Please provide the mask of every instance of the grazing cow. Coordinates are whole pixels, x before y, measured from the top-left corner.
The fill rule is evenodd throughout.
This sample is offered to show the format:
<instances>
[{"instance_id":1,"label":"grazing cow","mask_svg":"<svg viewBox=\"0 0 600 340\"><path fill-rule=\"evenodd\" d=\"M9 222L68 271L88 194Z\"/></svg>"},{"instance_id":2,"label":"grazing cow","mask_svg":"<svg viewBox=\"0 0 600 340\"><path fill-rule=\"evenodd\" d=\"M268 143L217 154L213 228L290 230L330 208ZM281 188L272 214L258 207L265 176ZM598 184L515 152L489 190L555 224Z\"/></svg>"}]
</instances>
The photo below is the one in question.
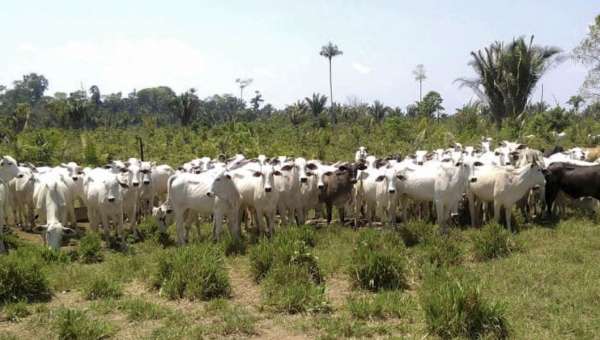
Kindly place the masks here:
<instances>
[{"instance_id":1,"label":"grazing cow","mask_svg":"<svg viewBox=\"0 0 600 340\"><path fill-rule=\"evenodd\" d=\"M552 212L552 206L558 193L560 189L566 194L576 199L589 196L600 200L600 165L584 166L560 162L550 164L546 175L546 198L548 213L550 216Z\"/></svg>"},{"instance_id":2,"label":"grazing cow","mask_svg":"<svg viewBox=\"0 0 600 340\"><path fill-rule=\"evenodd\" d=\"M15 177L19 178L24 176L23 175L17 165L17 162L10 156L3 156L0 160L0 222L5 222L7 201L8 201L8 188L7 183ZM4 226L0 224L0 254L5 254L6 250L4 246L4 241L3 237L4 231Z\"/></svg>"},{"instance_id":3,"label":"grazing cow","mask_svg":"<svg viewBox=\"0 0 600 340\"><path fill-rule=\"evenodd\" d=\"M88 212L88 216L92 230L97 231L101 220L105 233L106 246L109 247L110 228L109 219L113 222L117 231L117 236L121 235L121 243L124 248L125 244L125 234L123 228L123 195L121 189L129 189L128 184L124 183L119 179L119 175L108 172L101 169L94 169L85 175L84 180L84 193L87 204Z\"/></svg>"},{"instance_id":4,"label":"grazing cow","mask_svg":"<svg viewBox=\"0 0 600 340\"><path fill-rule=\"evenodd\" d=\"M544 174L546 170L541 168L536 162L516 169L504 168L492 166L484 166L475 171L477 178L476 182L470 183L467 191L469 200L469 206L472 220L474 225L477 217L475 211L475 197L481 201L494 203L494 217L496 221L500 221L500 210L503 206L505 210L506 221L508 230L512 231L511 223L510 219L512 206L526 195L531 187L536 186L545 186Z\"/></svg>"},{"instance_id":5,"label":"grazing cow","mask_svg":"<svg viewBox=\"0 0 600 340\"><path fill-rule=\"evenodd\" d=\"M63 234L70 235L76 235L75 230L64 226L67 218L67 207L70 203L71 195L66 181L62 174L50 172L36 177L35 181L36 183L35 187L34 200L36 204L36 213L45 223L44 225L35 227L34 230L43 233L44 243L48 248L59 250L61 245Z\"/></svg>"},{"instance_id":6,"label":"grazing cow","mask_svg":"<svg viewBox=\"0 0 600 340\"><path fill-rule=\"evenodd\" d=\"M158 195L159 199L161 203L165 201L168 189L168 185L167 184L169 177L173 176L176 172L168 165L165 164L161 165L153 165L151 169L151 179L155 194Z\"/></svg>"}]
</instances>

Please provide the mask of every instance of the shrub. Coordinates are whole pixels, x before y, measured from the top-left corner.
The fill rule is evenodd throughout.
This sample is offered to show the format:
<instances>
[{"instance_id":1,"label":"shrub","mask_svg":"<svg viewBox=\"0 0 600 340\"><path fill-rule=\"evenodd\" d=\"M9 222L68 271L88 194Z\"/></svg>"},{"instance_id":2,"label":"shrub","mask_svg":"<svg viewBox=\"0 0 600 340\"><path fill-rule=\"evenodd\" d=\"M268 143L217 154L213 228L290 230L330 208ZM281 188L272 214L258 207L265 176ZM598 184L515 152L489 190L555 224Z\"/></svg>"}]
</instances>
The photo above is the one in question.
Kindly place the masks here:
<instances>
[{"instance_id":1,"label":"shrub","mask_svg":"<svg viewBox=\"0 0 600 340\"><path fill-rule=\"evenodd\" d=\"M89 300L94 300L112 298L119 298L123 293L123 288L121 284L117 281L113 279L106 276L94 275L89 280L83 287L83 297Z\"/></svg>"},{"instance_id":2,"label":"shrub","mask_svg":"<svg viewBox=\"0 0 600 340\"><path fill-rule=\"evenodd\" d=\"M36 248L25 247L14 252L7 256L0 257L0 305L11 302L15 302L24 300L30 302L48 300L51 296L51 292L46 273L43 269L44 264L40 257L39 252Z\"/></svg>"},{"instance_id":3,"label":"shrub","mask_svg":"<svg viewBox=\"0 0 600 340\"><path fill-rule=\"evenodd\" d=\"M90 264L91 263L95 263L104 261L104 250L102 246L102 242L101 238L100 233L94 232L87 232L81 239L78 247L76 251L77 257L81 262Z\"/></svg>"},{"instance_id":4,"label":"shrub","mask_svg":"<svg viewBox=\"0 0 600 340\"><path fill-rule=\"evenodd\" d=\"M426 324L430 332L446 339L460 337L476 339L486 335L491 335L497 338L507 338L509 334L508 324L504 315L506 308L504 304L496 301L491 301L483 297L479 283L472 276L462 269L453 271L437 270L433 273L426 276L420 293L422 309L425 313Z\"/></svg>"},{"instance_id":5,"label":"shrub","mask_svg":"<svg viewBox=\"0 0 600 340\"><path fill-rule=\"evenodd\" d=\"M231 293L230 281L219 254L218 248L210 244L204 243L199 245L191 245L181 248L167 249L159 255L158 267L153 279L153 286L160 289L169 299L187 298L191 300L196 299L208 300L220 297L230 297Z\"/></svg>"},{"instance_id":6,"label":"shrub","mask_svg":"<svg viewBox=\"0 0 600 340\"><path fill-rule=\"evenodd\" d=\"M483 228L480 232L473 235L473 239L476 257L483 260L488 259L494 259L508 256L511 252L519 250L520 248L515 239L513 234L505 230L501 225L494 221Z\"/></svg>"},{"instance_id":7,"label":"shrub","mask_svg":"<svg viewBox=\"0 0 600 340\"><path fill-rule=\"evenodd\" d=\"M424 240L423 242L426 254L425 257L429 263L433 264L438 267L445 266L460 265L462 261L462 250L458 242L454 239L437 235L431 235Z\"/></svg>"},{"instance_id":8,"label":"shrub","mask_svg":"<svg viewBox=\"0 0 600 340\"><path fill-rule=\"evenodd\" d=\"M371 291L404 289L408 286L404 272L405 252L402 239L396 234L389 232L381 232L371 229L365 229L358 238L356 247L353 252L350 265L348 271L353 286Z\"/></svg>"},{"instance_id":9,"label":"shrub","mask_svg":"<svg viewBox=\"0 0 600 340\"><path fill-rule=\"evenodd\" d=\"M84 310L60 309L54 319L54 326L58 331L58 339L100 339L109 337L115 330L115 328L105 322L92 319L88 316Z\"/></svg>"},{"instance_id":10,"label":"shrub","mask_svg":"<svg viewBox=\"0 0 600 340\"><path fill-rule=\"evenodd\" d=\"M121 310L126 314L129 320L133 321L137 321L156 320L161 319L166 316L169 310L165 307L140 298L133 298L131 299L127 299L119 302L118 307Z\"/></svg>"},{"instance_id":11,"label":"shrub","mask_svg":"<svg viewBox=\"0 0 600 340\"><path fill-rule=\"evenodd\" d=\"M270 269L273 263L276 251L276 245L263 238L254 246L251 249L250 247L249 256L251 268L251 274L255 282L259 282L265 277L267 273Z\"/></svg>"},{"instance_id":12,"label":"shrub","mask_svg":"<svg viewBox=\"0 0 600 340\"><path fill-rule=\"evenodd\" d=\"M255 335L259 335L256 324L258 320L258 318L249 313L243 308L237 305L232 308L227 308L221 316L221 320L217 324L218 331L222 336L229 337L235 335L251 336Z\"/></svg>"},{"instance_id":13,"label":"shrub","mask_svg":"<svg viewBox=\"0 0 600 340\"><path fill-rule=\"evenodd\" d=\"M284 238L297 241L303 241L305 245L311 247L315 247L318 239L317 234L315 228L311 226L304 225L298 227L294 226L290 226L281 230L280 235L281 238Z\"/></svg>"}]
</instances>

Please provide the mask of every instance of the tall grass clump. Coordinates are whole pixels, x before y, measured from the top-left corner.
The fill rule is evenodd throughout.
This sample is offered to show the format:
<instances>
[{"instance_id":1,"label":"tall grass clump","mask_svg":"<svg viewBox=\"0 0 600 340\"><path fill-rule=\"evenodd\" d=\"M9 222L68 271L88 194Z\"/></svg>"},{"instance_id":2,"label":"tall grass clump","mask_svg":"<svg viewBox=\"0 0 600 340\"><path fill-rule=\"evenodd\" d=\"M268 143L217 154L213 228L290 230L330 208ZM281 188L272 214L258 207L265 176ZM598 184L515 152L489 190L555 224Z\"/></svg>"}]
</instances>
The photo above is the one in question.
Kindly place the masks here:
<instances>
[{"instance_id":1,"label":"tall grass clump","mask_svg":"<svg viewBox=\"0 0 600 340\"><path fill-rule=\"evenodd\" d=\"M6 320L13 322L19 322L23 318L29 316L31 313L28 308L27 300L22 300L17 302L5 304L3 309L5 316Z\"/></svg>"},{"instance_id":2,"label":"tall grass clump","mask_svg":"<svg viewBox=\"0 0 600 340\"><path fill-rule=\"evenodd\" d=\"M91 319L84 310L62 309L56 313L54 320L54 326L58 333L58 338L61 339L73 340L80 339L101 339L110 337L114 333L115 328L107 323L99 320Z\"/></svg>"},{"instance_id":3,"label":"tall grass clump","mask_svg":"<svg viewBox=\"0 0 600 340\"><path fill-rule=\"evenodd\" d=\"M390 291L360 297L348 296L346 304L352 316L357 319L364 320L369 320L374 319L385 320L391 318L399 318L406 314L409 306L402 299L402 292L396 291Z\"/></svg>"},{"instance_id":4,"label":"tall grass clump","mask_svg":"<svg viewBox=\"0 0 600 340\"><path fill-rule=\"evenodd\" d=\"M21 248L7 256L0 257L0 305L12 302L16 302L24 300L29 302L49 300L51 296L51 291L48 279L44 268L47 264L41 259L39 251L35 248L29 247Z\"/></svg>"},{"instance_id":5,"label":"tall grass clump","mask_svg":"<svg viewBox=\"0 0 600 340\"><path fill-rule=\"evenodd\" d=\"M438 267L447 266L460 265L462 261L463 253L459 243L454 238L441 236L434 233L433 235L429 236L423 240L424 251L425 253L424 257L428 263L432 264Z\"/></svg>"},{"instance_id":6,"label":"tall grass clump","mask_svg":"<svg viewBox=\"0 0 600 340\"><path fill-rule=\"evenodd\" d=\"M355 248L352 254L348 272L353 287L372 291L404 289L408 286L405 274L405 260L406 254L402 238L396 234L391 232L382 232L371 229L364 229L358 237Z\"/></svg>"},{"instance_id":7,"label":"tall grass clump","mask_svg":"<svg viewBox=\"0 0 600 340\"><path fill-rule=\"evenodd\" d=\"M305 241L315 245L315 241L310 231L304 231L299 228L290 227L278 234L272 242L266 239L260 240L257 245L251 248L249 253L253 278L257 281L263 281L262 286L264 294L264 305L268 310L293 314L307 312L325 312L331 310L330 302L324 298L325 290L324 279L317 258Z\"/></svg>"},{"instance_id":8,"label":"tall grass clump","mask_svg":"<svg viewBox=\"0 0 600 340\"><path fill-rule=\"evenodd\" d=\"M208 300L221 297L229 298L231 294L231 287L230 280L224 266L217 247L206 242L199 245L191 245L181 248L167 249L159 255L157 269L152 280L153 286L158 289L169 299L178 299L182 298Z\"/></svg>"},{"instance_id":9,"label":"tall grass clump","mask_svg":"<svg viewBox=\"0 0 600 340\"><path fill-rule=\"evenodd\" d=\"M473 235L473 240L476 257L481 260L494 259L508 256L512 252L520 250L521 246L513 234L504 229L505 228L493 220L492 222L485 226L480 232Z\"/></svg>"},{"instance_id":10,"label":"tall grass clump","mask_svg":"<svg viewBox=\"0 0 600 340\"><path fill-rule=\"evenodd\" d=\"M406 247L411 247L415 246L420 243L426 238L436 234L434 225L426 223L422 221L412 220L408 220L404 225L400 226L398 230L401 237Z\"/></svg>"},{"instance_id":11,"label":"tall grass clump","mask_svg":"<svg viewBox=\"0 0 600 340\"><path fill-rule=\"evenodd\" d=\"M232 237L228 235L224 235L221 239L221 247L226 256L230 256L245 255L247 251L247 244L243 237Z\"/></svg>"},{"instance_id":12,"label":"tall grass clump","mask_svg":"<svg viewBox=\"0 0 600 340\"><path fill-rule=\"evenodd\" d=\"M121 297L123 293L123 287L121 283L112 278L102 275L94 275L85 283L82 290L84 298L91 300L108 299L110 298L115 299Z\"/></svg>"},{"instance_id":13,"label":"tall grass clump","mask_svg":"<svg viewBox=\"0 0 600 340\"><path fill-rule=\"evenodd\" d=\"M78 260L84 263L88 264L102 262L104 259L104 249L102 246L102 242L101 238L100 233L94 232L87 232L81 239L77 248L76 253Z\"/></svg>"},{"instance_id":14,"label":"tall grass clump","mask_svg":"<svg viewBox=\"0 0 600 340\"><path fill-rule=\"evenodd\" d=\"M486 299L481 292L481 287L473 275L462 269L450 270L439 269L425 276L420 292L421 306L425 314L425 319L428 330L432 333L446 339L461 337L472 339L477 339L490 336L494 338L503 339L509 337L509 327L505 315L506 307L503 303Z\"/></svg>"}]
</instances>

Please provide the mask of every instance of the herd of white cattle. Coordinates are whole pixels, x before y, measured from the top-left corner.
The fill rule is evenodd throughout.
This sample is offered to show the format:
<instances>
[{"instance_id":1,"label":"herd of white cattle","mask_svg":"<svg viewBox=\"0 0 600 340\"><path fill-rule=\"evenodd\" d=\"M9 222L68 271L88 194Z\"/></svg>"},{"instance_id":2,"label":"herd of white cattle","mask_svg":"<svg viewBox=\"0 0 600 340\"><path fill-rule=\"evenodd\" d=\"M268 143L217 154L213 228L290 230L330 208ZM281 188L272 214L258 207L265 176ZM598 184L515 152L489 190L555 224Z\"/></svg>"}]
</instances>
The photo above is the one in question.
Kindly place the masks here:
<instances>
[{"instance_id":1,"label":"herd of white cattle","mask_svg":"<svg viewBox=\"0 0 600 340\"><path fill-rule=\"evenodd\" d=\"M126 161L114 161L101 168L84 168L71 161L56 167L20 165L9 155L0 160L1 198L0 220L7 222L7 206L12 207L15 225L42 233L46 246L59 250L63 235L76 233L75 201L86 207L91 229L96 232L102 224L108 245L111 224L125 247L124 218L128 221L134 238L138 238L136 225L140 216L152 214L159 223L159 231L164 233L169 225L175 222L178 244L183 245L188 241L191 224L195 222L200 233L198 220L213 218L215 237L220 238L224 220L228 223L230 234L237 238L241 232L240 226L245 215L265 234L267 227L272 237L278 214L281 225L306 223L311 209L318 215L325 211L327 223L331 223L333 206L338 207L341 221L363 218L370 227L375 219L385 226L396 224L396 210L401 209L402 221L406 223L409 207L425 210L433 203L441 233L446 233L449 221L458 214L460 204L467 201L473 226L480 224L488 203L493 204L495 220L500 220L500 211L504 206L507 228L511 230L511 209L518 202L530 205L536 197L543 210L546 167L555 162L566 162L579 165L591 165L599 158L600 150L576 148L554 153L547 158L539 151L518 143L503 141L495 148L491 148L491 138L483 138L477 147L455 144L448 149L420 150L402 160L398 157L379 158L368 154L364 146L357 149L354 161L327 162L287 156L267 157L263 155L249 159L241 154L229 159L198 158L184 164L176 170L169 166L132 158ZM4 228L0 228L0 253L6 253L2 237ZM154 207L155 196L160 204Z\"/></svg>"}]
</instances>

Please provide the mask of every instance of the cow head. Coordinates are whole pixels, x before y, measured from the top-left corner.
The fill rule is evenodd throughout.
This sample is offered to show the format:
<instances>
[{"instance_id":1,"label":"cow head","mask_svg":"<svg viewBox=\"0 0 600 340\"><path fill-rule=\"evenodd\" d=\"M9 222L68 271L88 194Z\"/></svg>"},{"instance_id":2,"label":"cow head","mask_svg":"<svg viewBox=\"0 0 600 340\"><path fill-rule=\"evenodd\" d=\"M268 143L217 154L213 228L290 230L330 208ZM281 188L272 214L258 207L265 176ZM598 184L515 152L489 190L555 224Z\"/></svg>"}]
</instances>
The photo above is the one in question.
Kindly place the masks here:
<instances>
[{"instance_id":1,"label":"cow head","mask_svg":"<svg viewBox=\"0 0 600 340\"><path fill-rule=\"evenodd\" d=\"M9 181L15 177L22 178L23 174L18 167L18 165L14 158L7 155L0 158L0 179L5 181Z\"/></svg>"},{"instance_id":2,"label":"cow head","mask_svg":"<svg viewBox=\"0 0 600 340\"><path fill-rule=\"evenodd\" d=\"M63 227L61 223L57 221L51 221L44 225L35 227L34 230L36 232L42 233L45 241L46 246L51 249L59 250L62 242L62 234L72 236L76 235L76 231L72 229L67 227Z\"/></svg>"}]
</instances>

